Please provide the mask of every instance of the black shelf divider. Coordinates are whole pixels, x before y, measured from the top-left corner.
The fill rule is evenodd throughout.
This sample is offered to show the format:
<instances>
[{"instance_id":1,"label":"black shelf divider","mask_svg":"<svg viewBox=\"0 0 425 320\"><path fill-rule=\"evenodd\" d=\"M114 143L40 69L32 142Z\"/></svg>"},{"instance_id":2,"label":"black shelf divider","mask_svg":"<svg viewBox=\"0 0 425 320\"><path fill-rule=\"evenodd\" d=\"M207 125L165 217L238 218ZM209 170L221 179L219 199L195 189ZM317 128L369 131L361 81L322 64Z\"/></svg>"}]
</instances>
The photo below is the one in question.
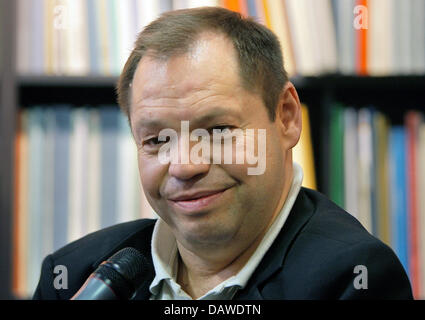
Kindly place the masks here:
<instances>
[{"instance_id":1,"label":"black shelf divider","mask_svg":"<svg viewBox=\"0 0 425 320\"><path fill-rule=\"evenodd\" d=\"M1 157L0 166L0 299L14 299L11 289L12 284L13 230L13 215L14 205L13 201L14 179L13 175L14 169L14 144L16 108L15 57L15 18L16 1L0 0L0 28L2 45L0 46L2 62L2 67L0 81L0 153Z\"/></svg>"},{"instance_id":2,"label":"black shelf divider","mask_svg":"<svg viewBox=\"0 0 425 320\"><path fill-rule=\"evenodd\" d=\"M114 86L118 80L118 76L86 75L88 76L71 76L63 75L65 76L33 75L19 75L17 78L18 85L22 87L39 86L58 87L62 86L77 87L85 87L108 86Z\"/></svg>"}]
</instances>

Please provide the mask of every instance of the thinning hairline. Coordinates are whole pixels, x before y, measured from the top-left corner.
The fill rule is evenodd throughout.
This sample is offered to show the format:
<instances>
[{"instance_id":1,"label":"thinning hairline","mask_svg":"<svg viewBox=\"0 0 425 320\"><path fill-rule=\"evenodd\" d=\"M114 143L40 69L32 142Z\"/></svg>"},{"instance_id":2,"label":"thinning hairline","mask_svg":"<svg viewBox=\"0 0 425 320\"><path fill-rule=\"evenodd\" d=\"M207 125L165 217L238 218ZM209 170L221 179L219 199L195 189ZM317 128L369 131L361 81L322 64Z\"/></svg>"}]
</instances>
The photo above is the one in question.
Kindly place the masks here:
<instances>
[{"instance_id":1,"label":"thinning hairline","mask_svg":"<svg viewBox=\"0 0 425 320\"><path fill-rule=\"evenodd\" d=\"M222 30L210 26L206 26L196 34L192 41L185 46L177 47L169 52L161 54L156 50L149 48L145 50L137 50L140 52L138 60L133 72L131 80L128 86L128 97L127 95L128 107L127 109L129 121L130 121L130 110L132 105L131 100L132 96L131 96L134 78L137 69L143 58L149 57L160 62L165 62L174 57L191 53L189 52L195 48L197 43L203 35L217 35L221 36L231 44L233 48L237 65L237 70L241 86L249 92L262 95L263 88L260 83L261 79L255 79L254 81L250 81L244 75L243 68L241 64L241 60L240 55L233 39Z\"/></svg>"}]
</instances>

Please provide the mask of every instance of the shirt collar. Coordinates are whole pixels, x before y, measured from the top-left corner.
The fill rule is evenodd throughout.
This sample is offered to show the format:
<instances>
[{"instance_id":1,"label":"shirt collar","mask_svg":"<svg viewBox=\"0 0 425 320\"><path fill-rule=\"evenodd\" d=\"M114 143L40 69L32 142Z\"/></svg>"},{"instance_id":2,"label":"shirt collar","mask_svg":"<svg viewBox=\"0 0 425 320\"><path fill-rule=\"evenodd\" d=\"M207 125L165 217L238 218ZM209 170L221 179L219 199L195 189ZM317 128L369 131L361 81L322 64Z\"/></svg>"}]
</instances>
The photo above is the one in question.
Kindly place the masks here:
<instances>
[{"instance_id":1,"label":"shirt collar","mask_svg":"<svg viewBox=\"0 0 425 320\"><path fill-rule=\"evenodd\" d=\"M297 163L293 163L293 180L285 202L279 214L268 230L254 253L242 269L236 275L229 278L210 291L221 292L225 289L237 287L244 288L255 269L261 261L267 251L270 247L282 228L291 210L300 190L303 178L303 173L302 169ZM163 220L159 218L155 225L152 238L152 255L154 267L156 275L150 286L150 290L153 295L158 295L162 289L162 285L165 281L171 290L176 294L175 290L180 290L180 286L176 283L178 263L177 258L177 245L176 240L170 228ZM235 293L235 290L227 291ZM207 293L204 297L209 295Z\"/></svg>"}]
</instances>

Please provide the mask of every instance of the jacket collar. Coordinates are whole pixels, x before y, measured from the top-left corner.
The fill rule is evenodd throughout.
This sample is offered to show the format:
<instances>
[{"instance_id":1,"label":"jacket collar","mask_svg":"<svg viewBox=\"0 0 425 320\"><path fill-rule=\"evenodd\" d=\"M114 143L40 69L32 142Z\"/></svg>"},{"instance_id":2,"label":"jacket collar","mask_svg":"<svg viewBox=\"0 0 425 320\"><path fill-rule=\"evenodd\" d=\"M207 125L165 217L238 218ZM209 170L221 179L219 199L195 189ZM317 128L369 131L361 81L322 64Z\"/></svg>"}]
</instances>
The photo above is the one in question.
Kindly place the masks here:
<instances>
[{"instance_id":1,"label":"jacket collar","mask_svg":"<svg viewBox=\"0 0 425 320\"><path fill-rule=\"evenodd\" d=\"M315 209L311 200L305 192L305 188L301 188L293 207L281 231L268 251L252 276L245 288L235 295L235 300L259 300L267 298L263 296L261 292L262 284L274 274L282 268L285 259L293 243L305 225L309 220L313 214Z\"/></svg>"}]
</instances>

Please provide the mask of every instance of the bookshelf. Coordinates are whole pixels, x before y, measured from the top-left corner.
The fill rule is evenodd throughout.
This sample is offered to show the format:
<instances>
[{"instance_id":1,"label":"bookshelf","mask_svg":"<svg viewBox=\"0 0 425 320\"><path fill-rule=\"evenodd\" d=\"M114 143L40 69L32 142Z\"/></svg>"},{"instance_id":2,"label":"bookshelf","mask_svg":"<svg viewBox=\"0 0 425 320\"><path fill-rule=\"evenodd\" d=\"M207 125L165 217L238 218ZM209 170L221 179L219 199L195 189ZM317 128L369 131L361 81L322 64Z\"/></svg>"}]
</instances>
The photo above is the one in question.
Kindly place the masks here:
<instances>
[{"instance_id":1,"label":"bookshelf","mask_svg":"<svg viewBox=\"0 0 425 320\"><path fill-rule=\"evenodd\" d=\"M0 108L0 153L2 157L0 164L0 275L0 299L14 299L12 292L13 221L15 180L14 173L14 145L17 115L20 108L30 108L34 105L65 103L76 105L90 104L94 106L106 104L116 104L115 85L118 78L114 76L91 75L81 76L21 75L16 70L16 15L17 1L0 0L0 16L1 30L0 47L1 51ZM425 85L425 75L408 75L368 76L343 75L336 73L328 73L317 76L298 76L291 78L299 94L301 101L309 107L317 185L318 190L329 196L330 190L329 180L330 162L329 130L330 126L330 106L337 102L359 109L368 105L372 105L389 117L392 124L403 125L405 111L413 109L424 111L423 92Z\"/></svg>"}]
</instances>

